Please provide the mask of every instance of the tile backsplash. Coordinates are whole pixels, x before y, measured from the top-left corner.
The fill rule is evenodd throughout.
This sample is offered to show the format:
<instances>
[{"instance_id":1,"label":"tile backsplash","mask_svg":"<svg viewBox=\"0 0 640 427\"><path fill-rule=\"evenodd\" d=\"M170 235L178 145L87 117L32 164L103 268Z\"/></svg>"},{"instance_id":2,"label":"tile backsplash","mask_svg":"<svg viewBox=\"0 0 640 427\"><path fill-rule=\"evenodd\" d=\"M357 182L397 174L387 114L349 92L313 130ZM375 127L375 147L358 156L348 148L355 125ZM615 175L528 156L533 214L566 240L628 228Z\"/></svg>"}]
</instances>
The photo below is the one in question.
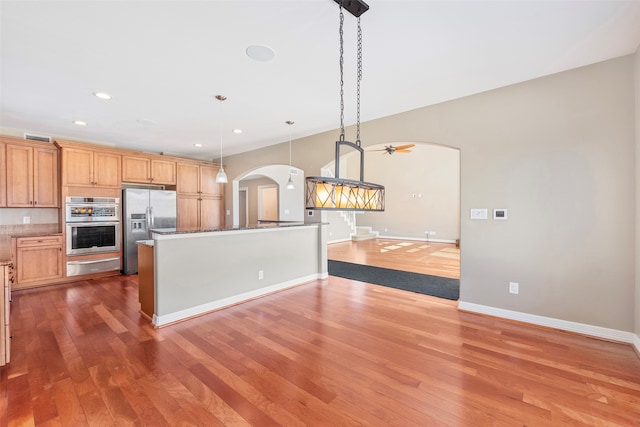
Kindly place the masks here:
<instances>
[{"instance_id":1,"label":"tile backsplash","mask_svg":"<svg viewBox=\"0 0 640 427\"><path fill-rule=\"evenodd\" d=\"M58 233L62 231L58 222L59 209L55 208L0 208L0 234L17 235L42 234ZM26 218L28 218L28 224L24 224Z\"/></svg>"},{"instance_id":2,"label":"tile backsplash","mask_svg":"<svg viewBox=\"0 0 640 427\"><path fill-rule=\"evenodd\" d=\"M0 225L0 234L16 235L27 234L53 234L61 232L60 228L58 223L51 223L47 224L24 224Z\"/></svg>"}]
</instances>

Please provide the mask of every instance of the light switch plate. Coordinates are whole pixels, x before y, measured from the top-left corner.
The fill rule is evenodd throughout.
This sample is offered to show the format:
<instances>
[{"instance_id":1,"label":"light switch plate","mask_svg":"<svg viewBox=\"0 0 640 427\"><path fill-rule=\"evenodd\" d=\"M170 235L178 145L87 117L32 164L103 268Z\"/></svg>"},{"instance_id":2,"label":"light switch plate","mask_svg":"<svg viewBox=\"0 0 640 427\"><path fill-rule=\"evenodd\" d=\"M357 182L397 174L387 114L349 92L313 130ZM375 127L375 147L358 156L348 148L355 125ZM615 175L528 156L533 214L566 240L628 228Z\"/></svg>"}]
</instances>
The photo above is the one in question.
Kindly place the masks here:
<instances>
[{"instance_id":1,"label":"light switch plate","mask_svg":"<svg viewBox=\"0 0 640 427\"><path fill-rule=\"evenodd\" d=\"M470 219L487 219L488 217L488 209L482 208L483 209L473 208L471 209L470 210Z\"/></svg>"}]
</instances>

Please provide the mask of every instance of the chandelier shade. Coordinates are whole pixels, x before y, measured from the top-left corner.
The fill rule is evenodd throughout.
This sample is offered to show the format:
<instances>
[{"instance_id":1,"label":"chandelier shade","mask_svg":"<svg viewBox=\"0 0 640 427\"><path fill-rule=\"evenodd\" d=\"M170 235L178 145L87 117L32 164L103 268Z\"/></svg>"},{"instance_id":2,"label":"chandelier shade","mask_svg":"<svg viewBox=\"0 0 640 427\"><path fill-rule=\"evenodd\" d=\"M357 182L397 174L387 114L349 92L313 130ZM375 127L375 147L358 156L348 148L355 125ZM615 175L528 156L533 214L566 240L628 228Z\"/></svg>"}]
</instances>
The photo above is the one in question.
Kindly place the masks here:
<instances>
[{"instance_id":1,"label":"chandelier shade","mask_svg":"<svg viewBox=\"0 0 640 427\"><path fill-rule=\"evenodd\" d=\"M384 198L385 196L384 187L380 185L361 181L327 177L306 177L306 209L323 210L366 211L384 211Z\"/></svg>"}]
</instances>

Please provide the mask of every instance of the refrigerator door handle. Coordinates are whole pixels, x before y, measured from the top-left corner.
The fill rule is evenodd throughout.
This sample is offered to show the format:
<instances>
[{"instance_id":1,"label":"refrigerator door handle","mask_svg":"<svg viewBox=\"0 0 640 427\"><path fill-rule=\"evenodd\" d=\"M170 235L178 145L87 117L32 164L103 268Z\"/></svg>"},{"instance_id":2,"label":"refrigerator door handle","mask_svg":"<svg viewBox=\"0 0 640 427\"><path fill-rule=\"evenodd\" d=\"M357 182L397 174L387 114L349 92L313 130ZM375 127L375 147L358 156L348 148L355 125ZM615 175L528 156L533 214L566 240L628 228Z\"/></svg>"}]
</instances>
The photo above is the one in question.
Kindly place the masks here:
<instances>
[{"instance_id":1,"label":"refrigerator door handle","mask_svg":"<svg viewBox=\"0 0 640 427\"><path fill-rule=\"evenodd\" d=\"M151 213L150 208L151 207L147 206L146 211L146 220L147 232L151 227Z\"/></svg>"},{"instance_id":2,"label":"refrigerator door handle","mask_svg":"<svg viewBox=\"0 0 640 427\"><path fill-rule=\"evenodd\" d=\"M151 228L155 228L155 219L153 211L153 206L150 206L149 209L151 221Z\"/></svg>"}]
</instances>

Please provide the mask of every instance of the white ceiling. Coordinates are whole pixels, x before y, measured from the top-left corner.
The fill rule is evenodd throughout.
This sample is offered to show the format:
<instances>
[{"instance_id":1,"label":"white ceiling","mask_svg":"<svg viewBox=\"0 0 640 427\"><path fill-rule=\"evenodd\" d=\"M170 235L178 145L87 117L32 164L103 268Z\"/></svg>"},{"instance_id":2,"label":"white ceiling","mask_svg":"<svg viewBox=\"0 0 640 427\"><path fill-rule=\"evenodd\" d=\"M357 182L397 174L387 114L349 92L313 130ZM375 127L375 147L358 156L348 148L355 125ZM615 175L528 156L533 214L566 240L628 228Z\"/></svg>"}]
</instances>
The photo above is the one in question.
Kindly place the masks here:
<instances>
[{"instance_id":1,"label":"white ceiling","mask_svg":"<svg viewBox=\"0 0 640 427\"><path fill-rule=\"evenodd\" d=\"M225 156L289 140L289 130L295 138L339 128L338 7L334 0L246 1L0 1L1 68L0 83L1 128L82 141L112 144L116 146L207 159L219 158L219 123ZM361 116L364 121L460 97L636 52L640 42L640 1L437 1L367 0L371 10L362 15L364 54ZM355 123L355 17L345 13L345 124ZM274 61L258 62L244 54L249 45L267 45L276 52ZM113 95L110 101L99 100L91 94L101 90ZM219 93L229 97L221 106L213 97ZM87 127L73 125L74 119L88 122ZM230 133L233 128L243 129L242 135ZM285 120L296 121L291 130Z\"/></svg>"}]
</instances>

